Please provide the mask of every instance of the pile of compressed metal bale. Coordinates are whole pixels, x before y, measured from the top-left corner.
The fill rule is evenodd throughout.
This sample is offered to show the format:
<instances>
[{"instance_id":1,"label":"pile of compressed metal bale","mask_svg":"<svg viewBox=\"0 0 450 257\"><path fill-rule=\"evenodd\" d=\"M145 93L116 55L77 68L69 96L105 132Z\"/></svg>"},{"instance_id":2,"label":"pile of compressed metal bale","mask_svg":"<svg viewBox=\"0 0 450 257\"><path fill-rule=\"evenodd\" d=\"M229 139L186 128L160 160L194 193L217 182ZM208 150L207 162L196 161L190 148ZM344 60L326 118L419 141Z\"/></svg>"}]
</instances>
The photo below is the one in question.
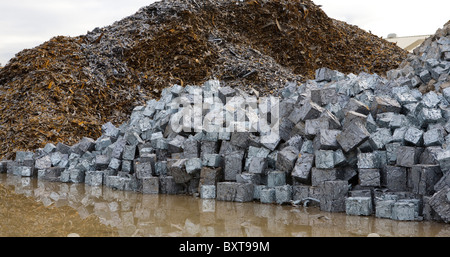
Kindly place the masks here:
<instances>
[{"instance_id":1,"label":"pile of compressed metal bale","mask_svg":"<svg viewBox=\"0 0 450 257\"><path fill-rule=\"evenodd\" d=\"M0 105L2 109L0 117L0 158L13 159L17 151L26 151L44 147L46 143L64 142L73 145L84 137L98 138L101 134L100 128L105 123L121 124L127 120L133 108L153 98L159 98L162 89L174 84L187 85L200 85L212 78L219 78L224 85L241 89L250 94L255 88L261 95L278 95L286 83L303 82L314 77L315 70L324 66L347 73L376 72L380 74L397 67L406 58L407 52L399 47L357 27L328 17L320 7L309 0L288 0L246 1L224 0L172 0L168 1L157 1L140 9L134 14L119 20L108 26L96 28L77 37L57 36L36 47L19 52L0 71Z\"/></svg>"},{"instance_id":2,"label":"pile of compressed metal bale","mask_svg":"<svg viewBox=\"0 0 450 257\"><path fill-rule=\"evenodd\" d=\"M270 108L251 108L253 104L259 104L268 99L251 96L241 90L222 86L219 80L206 81L203 86L174 86L164 89L160 101L150 100L143 106L136 106L127 122L118 127L111 123L103 124L101 137L97 139L85 138L75 145L49 144L33 152L17 152L15 160L1 161L0 171L20 176L35 176L39 179L109 187L119 190L128 190L151 194L189 194L205 199L242 202L259 201L263 203L318 205L321 210L331 212L345 212L350 215L370 215L397 220L424 220L450 221L450 92L450 62L449 58L450 35L446 33L432 41L427 41L430 46L426 52L439 52L431 60L427 54L410 56L399 69L390 71L387 78L362 72L358 75L341 73L327 68L317 69L316 78L301 85L288 85L282 93L282 97L270 102ZM218 122L220 130L208 130L205 121L217 119L222 116L231 115L232 119ZM276 133L259 130L262 125L253 121L261 119L263 113ZM242 121L231 130L222 129L222 125ZM432 78L435 90L423 91L423 85L429 85ZM174 127L179 119L190 121ZM195 103L201 103L201 108L196 110ZM248 129L239 129L240 124Z\"/></svg>"}]
</instances>

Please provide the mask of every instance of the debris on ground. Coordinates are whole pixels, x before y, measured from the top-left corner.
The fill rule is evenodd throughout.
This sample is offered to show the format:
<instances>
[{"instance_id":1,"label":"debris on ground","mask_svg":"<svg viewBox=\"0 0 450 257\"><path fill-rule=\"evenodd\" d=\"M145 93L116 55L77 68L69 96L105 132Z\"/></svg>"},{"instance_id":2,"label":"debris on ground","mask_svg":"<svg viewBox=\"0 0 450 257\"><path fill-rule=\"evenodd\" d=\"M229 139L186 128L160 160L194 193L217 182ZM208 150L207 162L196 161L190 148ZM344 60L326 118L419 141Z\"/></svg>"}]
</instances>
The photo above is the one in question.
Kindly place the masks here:
<instances>
[{"instance_id":1,"label":"debris on ground","mask_svg":"<svg viewBox=\"0 0 450 257\"><path fill-rule=\"evenodd\" d=\"M16 151L36 149L49 143L64 142L72 145L84 137L98 138L101 134L101 125L109 121L117 125L127 120L134 106L141 105L150 99L159 97L163 89L171 85L200 85L211 79L219 79L222 85L264 95L278 95L286 85L298 84L315 77L315 71L322 67L357 74L361 72L384 74L387 70L397 67L406 56L406 52L395 45L351 25L329 18L319 7L309 0L236 1L232 0L220 1L171 0L158 2L141 9L135 14L104 28L96 28L85 35L74 37L57 36L37 47L19 52L0 72L0 104L1 108L0 127L0 156L12 159Z\"/></svg>"}]
</instances>

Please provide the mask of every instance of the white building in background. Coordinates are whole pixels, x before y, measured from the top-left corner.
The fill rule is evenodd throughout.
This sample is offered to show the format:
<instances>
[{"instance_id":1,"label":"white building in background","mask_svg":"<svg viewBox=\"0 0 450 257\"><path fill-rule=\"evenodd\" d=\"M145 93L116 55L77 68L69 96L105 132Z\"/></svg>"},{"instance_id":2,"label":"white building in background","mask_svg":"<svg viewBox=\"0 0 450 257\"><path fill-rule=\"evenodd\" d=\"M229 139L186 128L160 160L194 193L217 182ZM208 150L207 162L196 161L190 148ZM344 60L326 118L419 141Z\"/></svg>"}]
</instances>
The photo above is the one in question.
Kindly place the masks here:
<instances>
[{"instance_id":1,"label":"white building in background","mask_svg":"<svg viewBox=\"0 0 450 257\"><path fill-rule=\"evenodd\" d=\"M409 36L401 37L397 37L397 35L393 33L394 34L389 34L386 40L390 42L396 43L399 47L405 49L406 51L413 52L413 50L422 44L430 35Z\"/></svg>"}]
</instances>

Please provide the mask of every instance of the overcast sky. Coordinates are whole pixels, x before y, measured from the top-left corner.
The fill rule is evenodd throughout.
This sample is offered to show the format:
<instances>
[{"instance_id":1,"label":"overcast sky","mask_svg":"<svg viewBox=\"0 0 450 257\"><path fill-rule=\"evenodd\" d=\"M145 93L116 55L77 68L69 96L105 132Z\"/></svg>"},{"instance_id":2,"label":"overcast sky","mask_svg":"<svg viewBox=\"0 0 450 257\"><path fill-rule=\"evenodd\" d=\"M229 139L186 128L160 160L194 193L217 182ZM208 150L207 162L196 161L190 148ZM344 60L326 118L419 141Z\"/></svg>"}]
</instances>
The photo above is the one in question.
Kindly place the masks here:
<instances>
[{"instance_id":1,"label":"overcast sky","mask_svg":"<svg viewBox=\"0 0 450 257\"><path fill-rule=\"evenodd\" d=\"M32 48L58 35L71 36L81 35L97 27L107 26L120 19L133 14L141 7L148 5L156 1L150 0L0 0L0 63L4 65L18 52L26 48ZM346 0L315 0L314 2L323 6L323 10L331 17L356 25L379 36L385 37L390 33L395 33L399 36L434 34L436 30L444 25L450 18L450 0L380 0L376 1Z\"/></svg>"}]
</instances>

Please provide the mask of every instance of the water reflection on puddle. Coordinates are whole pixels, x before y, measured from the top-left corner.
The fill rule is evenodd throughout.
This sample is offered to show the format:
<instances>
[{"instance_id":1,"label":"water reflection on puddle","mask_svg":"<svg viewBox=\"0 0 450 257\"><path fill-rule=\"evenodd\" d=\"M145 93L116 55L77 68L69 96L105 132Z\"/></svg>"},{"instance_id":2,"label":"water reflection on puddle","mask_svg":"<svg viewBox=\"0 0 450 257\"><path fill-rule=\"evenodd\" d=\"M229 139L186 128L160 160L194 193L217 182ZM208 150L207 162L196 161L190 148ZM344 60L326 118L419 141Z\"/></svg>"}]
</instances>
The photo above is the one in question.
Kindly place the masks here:
<instances>
[{"instance_id":1,"label":"water reflection on puddle","mask_svg":"<svg viewBox=\"0 0 450 257\"><path fill-rule=\"evenodd\" d=\"M100 221L117 229L120 236L209 236L214 237L218 236L287 237L305 236L310 237L336 237L366 236L371 233L376 233L382 236L409 237L420 237L450 236L450 225L432 222L401 222L385 219L376 219L372 217L360 217L321 212L316 208L309 208L273 205L268 205L257 203L236 203L211 200L203 200L189 196L147 195L132 192L116 191L106 187L92 187L81 184L67 184L41 181L1 174L0 183L15 186L15 193L31 196L48 206L70 206L78 211L82 219L92 214L99 217Z\"/></svg>"}]
</instances>

